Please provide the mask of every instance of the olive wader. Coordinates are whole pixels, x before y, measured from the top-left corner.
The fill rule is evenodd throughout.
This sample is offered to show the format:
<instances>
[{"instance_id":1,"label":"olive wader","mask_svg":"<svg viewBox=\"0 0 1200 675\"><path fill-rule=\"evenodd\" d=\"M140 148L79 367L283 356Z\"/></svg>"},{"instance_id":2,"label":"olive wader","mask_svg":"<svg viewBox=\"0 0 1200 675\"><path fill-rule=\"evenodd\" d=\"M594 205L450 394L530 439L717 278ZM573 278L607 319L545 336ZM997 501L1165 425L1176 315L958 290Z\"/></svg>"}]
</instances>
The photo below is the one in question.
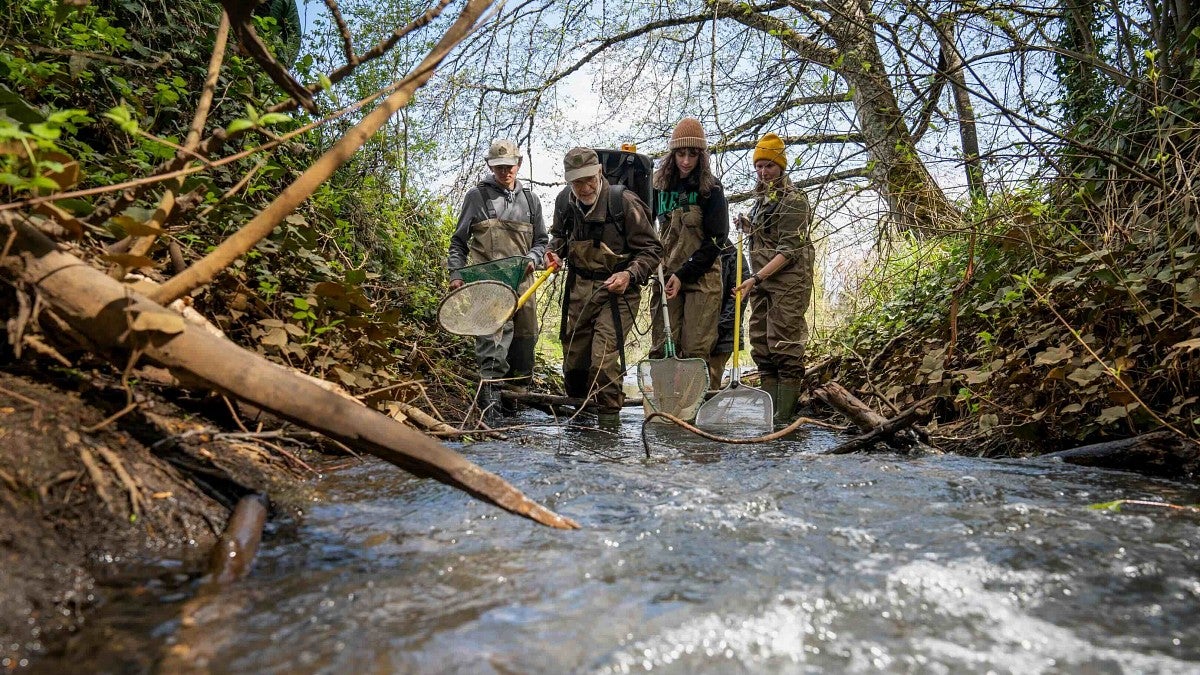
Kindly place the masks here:
<instances>
[{"instance_id":1,"label":"olive wader","mask_svg":"<svg viewBox=\"0 0 1200 675\"><path fill-rule=\"evenodd\" d=\"M762 388L770 394L775 404L776 422L786 423L792 420L803 385L805 350L808 334L805 314L811 299L815 252L809 236L811 218L807 195L793 187L785 175L771 194L761 185L751 215L750 257L753 270L760 270L780 253L788 259L786 263L753 289L750 299L751 311L748 328L752 357L761 374Z\"/></svg>"},{"instance_id":2,"label":"olive wader","mask_svg":"<svg viewBox=\"0 0 1200 675\"><path fill-rule=\"evenodd\" d=\"M595 205L583 219L582 228L578 227L579 209L572 205L576 220L568 250L567 303L564 303L560 337L564 348L564 388L568 396L586 399L591 393L597 414L610 416L619 412L625 401L623 386L625 341L634 324L634 315L640 304L640 288L632 279L625 292L618 297L605 289L604 282L613 274L627 269L634 254L617 254L602 239L604 227L617 227L619 232L624 214L611 213L615 208L625 209L623 189L609 186L602 189Z\"/></svg>"},{"instance_id":3,"label":"olive wader","mask_svg":"<svg viewBox=\"0 0 1200 675\"><path fill-rule=\"evenodd\" d=\"M673 341L680 357L708 359L717 340L717 329L721 308L721 267L715 260L713 265L694 282L682 283L678 294L667 302ZM701 247L704 238L702 209L698 204L692 203L660 216L664 224L660 235L664 248L664 268L668 274L678 269ZM652 337L652 358L661 358L664 354L665 337L662 316L661 293L653 293L651 297Z\"/></svg>"},{"instance_id":4,"label":"olive wader","mask_svg":"<svg viewBox=\"0 0 1200 675\"><path fill-rule=\"evenodd\" d=\"M520 385L528 384L532 373L538 330L535 298L531 298L495 335L476 338L476 356L481 377L484 381L506 379ZM530 223L498 219L491 200L484 199L489 218L472 224L469 248L469 264L476 264L516 256L525 256L533 246L534 226ZM499 403L499 393L494 387L485 386L481 395L480 407L485 409ZM526 277L519 286L518 295L532 284L532 277Z\"/></svg>"}]
</instances>

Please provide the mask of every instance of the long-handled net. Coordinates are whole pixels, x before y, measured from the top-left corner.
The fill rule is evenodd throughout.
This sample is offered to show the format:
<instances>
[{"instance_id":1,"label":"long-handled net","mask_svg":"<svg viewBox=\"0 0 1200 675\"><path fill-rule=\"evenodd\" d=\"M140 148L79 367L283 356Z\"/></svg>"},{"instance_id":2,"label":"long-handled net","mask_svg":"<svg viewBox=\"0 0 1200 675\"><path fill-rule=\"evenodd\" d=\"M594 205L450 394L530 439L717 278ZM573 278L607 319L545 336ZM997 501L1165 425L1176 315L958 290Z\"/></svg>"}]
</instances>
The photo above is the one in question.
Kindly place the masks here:
<instances>
[{"instance_id":1,"label":"long-handled net","mask_svg":"<svg viewBox=\"0 0 1200 675\"><path fill-rule=\"evenodd\" d=\"M740 349L741 321L741 292L735 294L735 325L731 380L729 385L716 394L699 408L696 417L696 426L709 431L718 432L726 436L757 436L773 431L773 401L767 392L740 383L738 357ZM739 235L735 277L735 285L740 286L742 274L742 240Z\"/></svg>"},{"instance_id":2,"label":"long-handled net","mask_svg":"<svg viewBox=\"0 0 1200 675\"><path fill-rule=\"evenodd\" d=\"M665 333L664 359L646 359L639 362L637 372L638 385L643 395L643 406L647 415L653 412L663 412L685 420L692 420L702 402L709 385L707 362L698 358L680 358L676 356L672 335L663 279L663 272L661 264L658 270L658 277Z\"/></svg>"},{"instance_id":3,"label":"long-handled net","mask_svg":"<svg viewBox=\"0 0 1200 675\"><path fill-rule=\"evenodd\" d=\"M486 336L495 334L533 294L536 290L557 268L552 266L541 272L530 287L518 299L517 292L530 260L522 256L514 256L461 268L460 273L465 284L444 297L438 308L438 322L446 330L454 334L470 336Z\"/></svg>"}]
</instances>

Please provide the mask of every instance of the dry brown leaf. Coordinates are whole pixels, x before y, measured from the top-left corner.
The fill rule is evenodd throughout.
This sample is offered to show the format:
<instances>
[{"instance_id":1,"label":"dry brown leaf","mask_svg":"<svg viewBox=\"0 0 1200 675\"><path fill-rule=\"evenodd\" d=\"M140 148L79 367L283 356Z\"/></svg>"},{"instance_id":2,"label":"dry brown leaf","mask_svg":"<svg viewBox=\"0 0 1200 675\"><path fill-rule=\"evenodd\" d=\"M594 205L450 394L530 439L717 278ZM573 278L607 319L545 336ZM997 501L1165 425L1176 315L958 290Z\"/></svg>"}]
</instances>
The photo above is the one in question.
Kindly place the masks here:
<instances>
[{"instance_id":1,"label":"dry brown leaf","mask_svg":"<svg viewBox=\"0 0 1200 675\"><path fill-rule=\"evenodd\" d=\"M49 202L44 202L36 205L33 209L34 212L52 219L65 230L70 233L72 238L81 238L84 232L84 224L73 215L61 208Z\"/></svg>"}]
</instances>

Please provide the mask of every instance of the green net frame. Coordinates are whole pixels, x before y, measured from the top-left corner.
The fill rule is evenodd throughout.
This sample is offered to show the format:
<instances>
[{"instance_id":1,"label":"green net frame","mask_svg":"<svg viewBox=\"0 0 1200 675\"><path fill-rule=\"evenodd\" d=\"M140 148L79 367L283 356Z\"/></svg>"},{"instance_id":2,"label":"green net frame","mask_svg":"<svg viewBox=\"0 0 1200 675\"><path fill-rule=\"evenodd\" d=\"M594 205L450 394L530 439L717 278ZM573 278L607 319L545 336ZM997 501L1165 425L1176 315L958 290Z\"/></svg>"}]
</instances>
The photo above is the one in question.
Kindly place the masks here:
<instances>
[{"instance_id":1,"label":"green net frame","mask_svg":"<svg viewBox=\"0 0 1200 675\"><path fill-rule=\"evenodd\" d=\"M525 276L525 272L530 262L529 258L522 256L512 256L496 260L472 265L461 268L458 271L465 284L481 281L495 281L508 285L515 293Z\"/></svg>"}]
</instances>

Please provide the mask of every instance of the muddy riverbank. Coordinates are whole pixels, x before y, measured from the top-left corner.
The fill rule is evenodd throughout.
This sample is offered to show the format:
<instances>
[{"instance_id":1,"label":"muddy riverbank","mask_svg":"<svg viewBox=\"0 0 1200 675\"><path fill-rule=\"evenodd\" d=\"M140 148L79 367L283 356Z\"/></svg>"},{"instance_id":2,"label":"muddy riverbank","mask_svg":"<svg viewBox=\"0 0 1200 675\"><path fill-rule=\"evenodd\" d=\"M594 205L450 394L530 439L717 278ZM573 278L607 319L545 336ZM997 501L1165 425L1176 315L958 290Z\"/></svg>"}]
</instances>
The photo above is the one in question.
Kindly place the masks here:
<instances>
[{"instance_id":1,"label":"muddy riverbank","mask_svg":"<svg viewBox=\"0 0 1200 675\"><path fill-rule=\"evenodd\" d=\"M268 492L276 510L299 511L308 497L306 481L319 458L303 448L275 443L279 451L251 438L221 437L231 429L239 431L220 398L164 397L139 384L130 408L126 390L101 374L64 370L41 371L37 381L17 371L0 372L0 671L19 668L46 651L60 646L79 630L102 597L96 588L166 559L184 575L195 574L224 525L237 498L249 492Z\"/></svg>"}]
</instances>

